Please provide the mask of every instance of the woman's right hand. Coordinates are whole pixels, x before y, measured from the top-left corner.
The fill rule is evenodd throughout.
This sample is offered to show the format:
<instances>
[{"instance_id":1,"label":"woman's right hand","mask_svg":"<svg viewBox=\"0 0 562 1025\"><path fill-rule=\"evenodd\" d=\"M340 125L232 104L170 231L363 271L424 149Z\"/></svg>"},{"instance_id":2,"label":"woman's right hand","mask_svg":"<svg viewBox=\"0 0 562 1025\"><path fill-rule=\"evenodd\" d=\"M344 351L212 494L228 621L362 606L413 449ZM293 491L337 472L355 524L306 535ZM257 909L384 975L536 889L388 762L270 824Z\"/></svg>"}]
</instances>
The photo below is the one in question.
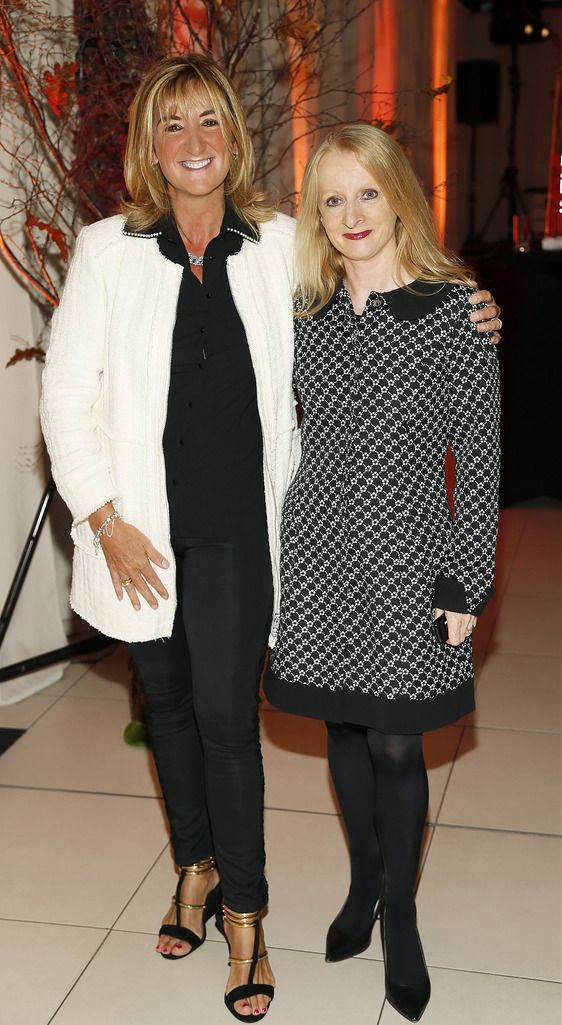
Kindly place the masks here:
<instances>
[{"instance_id":1,"label":"woman's right hand","mask_svg":"<svg viewBox=\"0 0 562 1025\"><path fill-rule=\"evenodd\" d=\"M168 592L154 569L153 564L164 569L168 568L169 562L161 553L156 550L148 538L134 526L120 519L115 519L110 537L107 533L101 535L100 542L118 600L122 601L125 590L134 609L138 612L141 608L140 595L153 610L159 606L155 593L165 600L169 597ZM89 516L90 527L95 532L113 507L105 507Z\"/></svg>"}]
</instances>

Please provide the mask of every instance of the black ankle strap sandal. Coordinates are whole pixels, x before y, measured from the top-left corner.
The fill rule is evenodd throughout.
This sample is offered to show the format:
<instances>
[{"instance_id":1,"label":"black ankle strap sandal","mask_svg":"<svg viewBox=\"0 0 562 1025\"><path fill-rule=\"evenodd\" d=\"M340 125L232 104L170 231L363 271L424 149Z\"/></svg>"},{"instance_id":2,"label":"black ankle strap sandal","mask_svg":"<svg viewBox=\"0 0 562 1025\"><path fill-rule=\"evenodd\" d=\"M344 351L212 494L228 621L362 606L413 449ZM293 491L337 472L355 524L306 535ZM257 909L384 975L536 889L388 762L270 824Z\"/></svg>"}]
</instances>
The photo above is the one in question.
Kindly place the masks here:
<instances>
[{"instance_id":1,"label":"black ankle strap sandal","mask_svg":"<svg viewBox=\"0 0 562 1025\"><path fill-rule=\"evenodd\" d=\"M258 995L268 997L271 1004L274 996L274 986L264 983L254 983L255 970L258 963L268 957L267 948L259 954L260 936L259 926L262 915L261 911L244 914L234 912L223 906L222 911L216 915L216 926L226 939L229 950L229 965L250 965L247 983L233 988L224 997L225 1005L233 1016L241 1022L259 1021L265 1017L268 1011L255 1015L245 1015L236 1011L234 1006L237 1002ZM254 928L254 943L252 957L245 959L232 958L230 944L224 928L224 920L237 928Z\"/></svg>"},{"instance_id":2,"label":"black ankle strap sandal","mask_svg":"<svg viewBox=\"0 0 562 1025\"><path fill-rule=\"evenodd\" d=\"M160 953L163 958L174 961L190 955L203 944L206 938L206 922L221 908L222 894L220 883L209 893L204 904L191 904L180 901L181 890L186 875L199 875L213 870L216 866L214 858L210 857L199 862L186 866L180 866L180 872L175 894L171 897L176 909L176 924L167 924L162 926L159 931L159 936L168 936L190 945L191 949L184 954ZM188 928L180 925L182 909L202 911L202 923L203 935L200 936Z\"/></svg>"}]
</instances>

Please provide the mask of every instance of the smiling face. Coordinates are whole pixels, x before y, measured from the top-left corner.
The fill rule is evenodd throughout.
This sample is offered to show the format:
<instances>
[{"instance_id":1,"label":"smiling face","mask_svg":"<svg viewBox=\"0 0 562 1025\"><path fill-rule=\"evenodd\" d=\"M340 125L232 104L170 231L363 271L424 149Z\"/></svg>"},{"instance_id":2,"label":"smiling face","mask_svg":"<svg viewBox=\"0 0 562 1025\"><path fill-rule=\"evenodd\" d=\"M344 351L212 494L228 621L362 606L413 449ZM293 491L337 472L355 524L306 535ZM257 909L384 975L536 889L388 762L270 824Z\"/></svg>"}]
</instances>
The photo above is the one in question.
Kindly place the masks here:
<instances>
[{"instance_id":1,"label":"smiling face","mask_svg":"<svg viewBox=\"0 0 562 1025\"><path fill-rule=\"evenodd\" d=\"M319 211L327 237L336 250L347 260L365 262L376 261L378 265L391 269L396 251L395 231L397 218L370 172L363 167L351 151L330 151L323 156L318 166L318 195Z\"/></svg>"},{"instance_id":2,"label":"smiling face","mask_svg":"<svg viewBox=\"0 0 562 1025\"><path fill-rule=\"evenodd\" d=\"M182 111L172 110L161 119L157 119L153 139L153 161L158 164L167 183L172 204L181 199L209 196L218 190L224 191L224 184L232 159L232 149L225 139L210 97L204 89L194 86Z\"/></svg>"}]
</instances>

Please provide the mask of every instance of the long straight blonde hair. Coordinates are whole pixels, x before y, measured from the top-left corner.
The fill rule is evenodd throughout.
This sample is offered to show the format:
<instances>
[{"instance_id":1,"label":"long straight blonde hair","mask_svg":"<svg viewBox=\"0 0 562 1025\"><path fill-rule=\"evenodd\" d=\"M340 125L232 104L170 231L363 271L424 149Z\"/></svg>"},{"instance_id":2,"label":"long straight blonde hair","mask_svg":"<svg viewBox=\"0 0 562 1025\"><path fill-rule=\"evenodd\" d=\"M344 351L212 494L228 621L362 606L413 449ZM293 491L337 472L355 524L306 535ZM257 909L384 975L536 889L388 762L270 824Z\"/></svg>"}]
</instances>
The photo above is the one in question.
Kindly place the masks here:
<instances>
[{"instance_id":1,"label":"long straight blonde hair","mask_svg":"<svg viewBox=\"0 0 562 1025\"><path fill-rule=\"evenodd\" d=\"M124 176L130 200L122 203L121 210L134 230L144 230L164 214L170 214L171 208L167 183L158 164L153 164L153 141L155 127L159 121L184 112L195 92L204 90L209 96L225 141L237 158L233 159L225 183L225 192L238 213L252 228L273 216L274 210L266 195L254 187L254 152L242 106L233 85L218 63L207 54L190 53L159 60L145 75L129 109L129 126L124 165Z\"/></svg>"},{"instance_id":2,"label":"long straight blonde hair","mask_svg":"<svg viewBox=\"0 0 562 1025\"><path fill-rule=\"evenodd\" d=\"M330 242L321 223L319 205L318 168L323 157L329 152L351 152L372 177L397 216L395 232L396 246L394 274L398 283L409 277L439 283L473 284L471 275L455 255L444 249L438 242L429 206L410 163L399 145L384 131L366 123L339 125L331 130L310 157L304 174L296 236L296 279L295 304L298 317L316 313L330 300L344 274L344 259Z\"/></svg>"}]
</instances>

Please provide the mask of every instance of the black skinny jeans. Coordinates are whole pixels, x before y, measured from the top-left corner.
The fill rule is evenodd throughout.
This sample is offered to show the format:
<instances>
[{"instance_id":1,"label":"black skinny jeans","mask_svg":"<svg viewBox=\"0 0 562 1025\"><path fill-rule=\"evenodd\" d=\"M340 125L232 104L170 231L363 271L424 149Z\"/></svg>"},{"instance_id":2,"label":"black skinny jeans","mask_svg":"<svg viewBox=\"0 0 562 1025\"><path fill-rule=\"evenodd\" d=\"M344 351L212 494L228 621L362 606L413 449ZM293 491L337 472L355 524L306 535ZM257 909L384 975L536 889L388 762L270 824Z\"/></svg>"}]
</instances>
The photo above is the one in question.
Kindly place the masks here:
<instances>
[{"instance_id":1,"label":"black skinny jeans","mask_svg":"<svg viewBox=\"0 0 562 1025\"><path fill-rule=\"evenodd\" d=\"M149 737L168 814L176 863L190 864L214 854L220 871L225 904L236 912L258 911L267 901L267 886L264 875L263 803L264 783L258 719L258 681L266 647L272 600L272 577L266 530L242 537L221 539L172 539L177 565L178 604L171 638L129 645L146 701Z\"/></svg>"}]
</instances>

